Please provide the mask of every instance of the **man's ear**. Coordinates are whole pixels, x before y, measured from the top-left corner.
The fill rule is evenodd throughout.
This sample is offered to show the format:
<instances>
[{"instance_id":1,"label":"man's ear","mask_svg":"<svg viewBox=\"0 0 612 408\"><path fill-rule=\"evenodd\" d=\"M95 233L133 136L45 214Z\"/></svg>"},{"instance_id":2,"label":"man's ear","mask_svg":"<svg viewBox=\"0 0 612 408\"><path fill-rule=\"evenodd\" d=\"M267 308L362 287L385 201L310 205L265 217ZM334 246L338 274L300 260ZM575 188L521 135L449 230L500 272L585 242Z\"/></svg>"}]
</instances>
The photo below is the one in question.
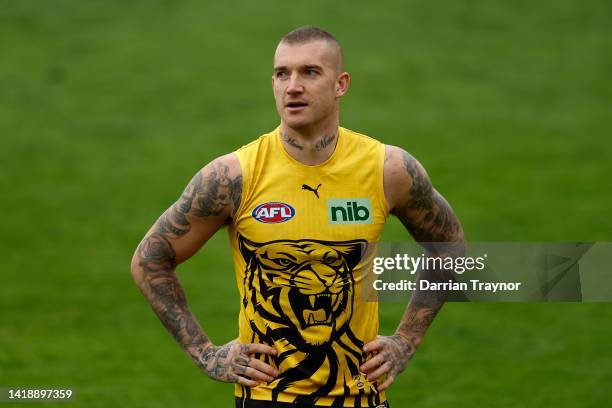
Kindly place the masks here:
<instances>
[{"instance_id":1,"label":"man's ear","mask_svg":"<svg viewBox=\"0 0 612 408\"><path fill-rule=\"evenodd\" d=\"M336 82L336 86L335 91L337 99L338 98L343 96L348 90L350 83L350 75L346 72L342 72L339 76Z\"/></svg>"}]
</instances>

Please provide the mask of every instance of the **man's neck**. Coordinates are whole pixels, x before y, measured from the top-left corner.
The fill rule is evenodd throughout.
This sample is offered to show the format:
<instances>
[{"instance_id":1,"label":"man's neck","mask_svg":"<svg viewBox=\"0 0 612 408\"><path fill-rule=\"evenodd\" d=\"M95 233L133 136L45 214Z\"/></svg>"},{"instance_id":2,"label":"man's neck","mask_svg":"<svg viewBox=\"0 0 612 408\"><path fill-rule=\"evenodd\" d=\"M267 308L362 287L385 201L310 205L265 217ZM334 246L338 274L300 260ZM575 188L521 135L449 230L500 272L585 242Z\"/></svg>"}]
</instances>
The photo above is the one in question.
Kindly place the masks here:
<instances>
[{"instance_id":1,"label":"man's neck","mask_svg":"<svg viewBox=\"0 0 612 408\"><path fill-rule=\"evenodd\" d=\"M298 161L306 165L317 165L322 163L329 159L334 152L338 138L338 121L329 126L315 130L311 129L296 129L290 128L281 122L280 133L281 139L283 146L289 155Z\"/></svg>"}]
</instances>

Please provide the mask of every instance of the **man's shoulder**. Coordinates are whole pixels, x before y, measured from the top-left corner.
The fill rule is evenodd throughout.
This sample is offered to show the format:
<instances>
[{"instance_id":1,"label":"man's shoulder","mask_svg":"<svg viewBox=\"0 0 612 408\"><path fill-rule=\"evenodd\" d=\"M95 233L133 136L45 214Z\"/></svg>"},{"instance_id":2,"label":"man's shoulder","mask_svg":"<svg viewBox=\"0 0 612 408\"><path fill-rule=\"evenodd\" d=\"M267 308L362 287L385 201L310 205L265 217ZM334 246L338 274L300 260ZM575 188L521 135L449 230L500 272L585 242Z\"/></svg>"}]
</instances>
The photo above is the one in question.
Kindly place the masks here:
<instances>
[{"instance_id":1,"label":"man's shoulder","mask_svg":"<svg viewBox=\"0 0 612 408\"><path fill-rule=\"evenodd\" d=\"M411 196L411 191L416 188L427 189L430 184L429 178L425 169L418 160L405 150L399 147L391 145L385 145L384 176L384 184L385 194L392 210L397 205L405 203L407 198Z\"/></svg>"},{"instance_id":2,"label":"man's shoulder","mask_svg":"<svg viewBox=\"0 0 612 408\"><path fill-rule=\"evenodd\" d=\"M410 168L415 166L422 167L418 160L412 156L409 152L402 148L397 146L385 144L385 171L389 170L404 169Z\"/></svg>"},{"instance_id":3,"label":"man's shoulder","mask_svg":"<svg viewBox=\"0 0 612 408\"><path fill-rule=\"evenodd\" d=\"M197 181L201 183L207 183L213 181L217 182L221 179L231 178L233 180L240 178L242 172L239 160L235 152L232 152L215 158L209 162L198 172Z\"/></svg>"}]
</instances>

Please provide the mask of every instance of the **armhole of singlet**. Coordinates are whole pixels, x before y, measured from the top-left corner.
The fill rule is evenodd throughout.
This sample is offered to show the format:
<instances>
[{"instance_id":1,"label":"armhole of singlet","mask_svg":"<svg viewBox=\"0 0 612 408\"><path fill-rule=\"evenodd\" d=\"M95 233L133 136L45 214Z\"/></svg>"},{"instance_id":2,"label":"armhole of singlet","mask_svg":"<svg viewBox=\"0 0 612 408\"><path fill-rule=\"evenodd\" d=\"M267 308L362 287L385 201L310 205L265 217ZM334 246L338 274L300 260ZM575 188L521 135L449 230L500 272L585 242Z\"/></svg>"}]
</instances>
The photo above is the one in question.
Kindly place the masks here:
<instances>
[{"instance_id":1,"label":"armhole of singlet","mask_svg":"<svg viewBox=\"0 0 612 408\"><path fill-rule=\"evenodd\" d=\"M236 220L239 219L245 207L245 203L247 202L250 195L250 181L251 175L248 169L247 160L244 156L243 149L239 149L234 152L235 154L240 166L242 179L242 184L241 197L240 204L235 213L233 218L233 222L235 225Z\"/></svg>"},{"instance_id":2,"label":"armhole of singlet","mask_svg":"<svg viewBox=\"0 0 612 408\"><path fill-rule=\"evenodd\" d=\"M387 219L389 215L389 205L386 198L385 194L384 185L384 166L386 151L386 146L384 143L380 143L378 162L377 166L378 168L379 174L378 178L379 182L379 200L384 213L385 219Z\"/></svg>"}]
</instances>

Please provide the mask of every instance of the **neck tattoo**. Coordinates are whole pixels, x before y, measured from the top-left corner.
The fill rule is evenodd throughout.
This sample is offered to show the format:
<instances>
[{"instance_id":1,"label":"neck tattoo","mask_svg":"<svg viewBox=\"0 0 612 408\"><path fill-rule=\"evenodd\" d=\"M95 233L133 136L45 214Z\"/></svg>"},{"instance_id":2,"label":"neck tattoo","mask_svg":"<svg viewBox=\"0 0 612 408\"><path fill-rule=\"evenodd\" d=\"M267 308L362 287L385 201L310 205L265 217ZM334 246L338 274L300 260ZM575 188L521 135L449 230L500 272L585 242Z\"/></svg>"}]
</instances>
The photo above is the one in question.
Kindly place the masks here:
<instances>
[{"instance_id":1,"label":"neck tattoo","mask_svg":"<svg viewBox=\"0 0 612 408\"><path fill-rule=\"evenodd\" d=\"M316 142L314 146L311 149L318 152L324 149L336 140L337 133L335 133L330 135L324 136ZM283 141L284 141L289 145L295 148L300 150L304 150L304 146L299 143L296 138L287 135L281 132L281 137Z\"/></svg>"},{"instance_id":2,"label":"neck tattoo","mask_svg":"<svg viewBox=\"0 0 612 408\"><path fill-rule=\"evenodd\" d=\"M302 150L303 150L303 146L300 145L295 138L290 137L283 133L281 133L282 139L286 142L291 146L297 149Z\"/></svg>"},{"instance_id":3,"label":"neck tattoo","mask_svg":"<svg viewBox=\"0 0 612 408\"><path fill-rule=\"evenodd\" d=\"M317 142L315 145L315 149L317 152L322 150L326 147L330 145L336 138L336 134L332 134L332 135L325 136L319 140Z\"/></svg>"}]
</instances>

